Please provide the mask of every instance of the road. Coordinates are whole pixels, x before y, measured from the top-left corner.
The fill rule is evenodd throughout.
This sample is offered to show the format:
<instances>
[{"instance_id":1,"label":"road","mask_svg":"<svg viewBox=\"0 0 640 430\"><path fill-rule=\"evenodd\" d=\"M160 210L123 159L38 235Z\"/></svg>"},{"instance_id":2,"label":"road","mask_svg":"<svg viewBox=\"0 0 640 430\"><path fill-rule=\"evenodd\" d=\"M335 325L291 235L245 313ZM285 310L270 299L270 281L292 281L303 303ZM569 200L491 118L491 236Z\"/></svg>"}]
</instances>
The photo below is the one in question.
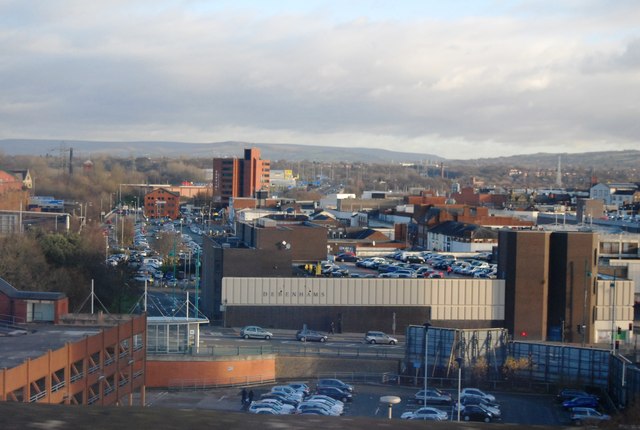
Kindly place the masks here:
<instances>
[{"instance_id":1,"label":"road","mask_svg":"<svg viewBox=\"0 0 640 430\"><path fill-rule=\"evenodd\" d=\"M262 350L268 352L300 352L320 354L331 354L347 356L391 358L403 358L405 353L404 348L404 336L397 336L400 344L394 345L371 345L363 342L364 333L348 333L329 335L329 340L323 343L317 342L301 342L295 339L295 330L269 330L275 335L270 340L254 339L243 339L239 337L240 328L223 329L215 327L202 327L200 334L200 353L205 355L209 352L222 354L226 351L251 351Z\"/></svg>"}]
</instances>

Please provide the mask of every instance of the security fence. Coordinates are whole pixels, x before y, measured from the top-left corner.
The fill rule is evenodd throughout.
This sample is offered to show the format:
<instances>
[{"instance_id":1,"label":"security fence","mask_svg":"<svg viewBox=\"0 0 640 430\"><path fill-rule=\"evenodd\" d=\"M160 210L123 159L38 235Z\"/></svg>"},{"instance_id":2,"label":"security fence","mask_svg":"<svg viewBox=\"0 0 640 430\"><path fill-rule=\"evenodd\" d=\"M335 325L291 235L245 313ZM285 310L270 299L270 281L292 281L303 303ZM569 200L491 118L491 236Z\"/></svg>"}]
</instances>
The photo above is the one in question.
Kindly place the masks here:
<instances>
[{"instance_id":1,"label":"security fence","mask_svg":"<svg viewBox=\"0 0 640 430\"><path fill-rule=\"evenodd\" d=\"M613 355L610 350L544 342L509 341L506 330L501 329L469 330L429 327L425 333L425 326L411 326L407 328L405 367L399 379L423 378L426 358L429 379L435 378L450 379L453 371L461 363L465 380L480 382L496 387L507 383L513 386L545 387L549 390L556 386L589 387L608 392L615 406L627 406L640 399L640 369L621 355Z\"/></svg>"}]
</instances>

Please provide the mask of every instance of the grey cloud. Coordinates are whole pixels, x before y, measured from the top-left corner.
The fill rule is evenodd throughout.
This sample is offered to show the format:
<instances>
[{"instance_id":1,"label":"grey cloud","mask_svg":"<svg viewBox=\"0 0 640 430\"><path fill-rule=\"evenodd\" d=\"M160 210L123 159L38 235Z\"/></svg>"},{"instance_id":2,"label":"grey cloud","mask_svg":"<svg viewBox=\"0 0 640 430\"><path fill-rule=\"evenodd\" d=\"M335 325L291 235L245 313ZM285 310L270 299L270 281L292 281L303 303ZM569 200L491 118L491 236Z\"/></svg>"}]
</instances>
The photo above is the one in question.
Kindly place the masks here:
<instances>
[{"instance_id":1,"label":"grey cloud","mask_svg":"<svg viewBox=\"0 0 640 430\"><path fill-rule=\"evenodd\" d=\"M13 14L20 23L0 29L0 126L6 137L90 138L143 139L150 135L188 141L265 139L338 145L350 142L437 153L444 150L460 153L453 145L441 146L441 142L454 142L459 148L494 142L494 147L513 152L534 152L543 147L569 153L576 143L594 148L606 141L611 149L630 147L639 139L636 69L640 61L640 41L618 41L619 21L601 18L597 34L611 34L605 42L588 42L591 16L576 16L570 32L565 22L537 17L536 21L509 17L468 18L443 22L418 16L413 22L356 20L337 23L315 14L261 17L231 13L196 14L170 2L171 8L144 9L156 3L62 2L67 7L28 10L17 2Z\"/></svg>"}]
</instances>

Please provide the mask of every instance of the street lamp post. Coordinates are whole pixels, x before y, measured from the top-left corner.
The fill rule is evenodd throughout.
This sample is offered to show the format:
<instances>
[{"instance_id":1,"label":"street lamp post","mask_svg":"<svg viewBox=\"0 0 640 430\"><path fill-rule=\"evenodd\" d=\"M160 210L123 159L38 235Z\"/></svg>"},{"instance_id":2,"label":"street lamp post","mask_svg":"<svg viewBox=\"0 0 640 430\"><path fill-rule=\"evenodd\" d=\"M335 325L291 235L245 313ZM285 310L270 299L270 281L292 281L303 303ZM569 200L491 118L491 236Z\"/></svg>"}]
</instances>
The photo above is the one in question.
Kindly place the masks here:
<instances>
[{"instance_id":1,"label":"street lamp post","mask_svg":"<svg viewBox=\"0 0 640 430\"><path fill-rule=\"evenodd\" d=\"M200 273L200 251L198 250L197 249L196 254L195 271L196 269L195 278L195 304L197 315L198 317L199 313L199 295Z\"/></svg>"},{"instance_id":2,"label":"street lamp post","mask_svg":"<svg viewBox=\"0 0 640 430\"><path fill-rule=\"evenodd\" d=\"M425 361L424 378L424 406L426 406L427 402L427 393L428 365L428 330L432 323L426 322L423 324L425 331L425 358L424 363Z\"/></svg>"},{"instance_id":3,"label":"street lamp post","mask_svg":"<svg viewBox=\"0 0 640 430\"><path fill-rule=\"evenodd\" d=\"M591 273L588 269L588 263L585 258L584 281L584 287L583 308L582 321L581 325L582 343L583 348L585 346L587 334L586 333L586 318L587 312L588 282L589 278L590 280Z\"/></svg>"},{"instance_id":4,"label":"street lamp post","mask_svg":"<svg viewBox=\"0 0 640 430\"><path fill-rule=\"evenodd\" d=\"M615 291L616 275L616 270L614 270L613 279L610 284L610 297L612 310L611 314L611 353L615 355L616 351L615 346L616 329L615 316L615 307L616 295Z\"/></svg>"},{"instance_id":5,"label":"street lamp post","mask_svg":"<svg viewBox=\"0 0 640 430\"><path fill-rule=\"evenodd\" d=\"M460 419L460 413L462 405L461 404L460 393L461 395L461 372L463 359L461 357L457 357L455 360L458 366L458 380L457 401L457 420L459 423Z\"/></svg>"}]
</instances>

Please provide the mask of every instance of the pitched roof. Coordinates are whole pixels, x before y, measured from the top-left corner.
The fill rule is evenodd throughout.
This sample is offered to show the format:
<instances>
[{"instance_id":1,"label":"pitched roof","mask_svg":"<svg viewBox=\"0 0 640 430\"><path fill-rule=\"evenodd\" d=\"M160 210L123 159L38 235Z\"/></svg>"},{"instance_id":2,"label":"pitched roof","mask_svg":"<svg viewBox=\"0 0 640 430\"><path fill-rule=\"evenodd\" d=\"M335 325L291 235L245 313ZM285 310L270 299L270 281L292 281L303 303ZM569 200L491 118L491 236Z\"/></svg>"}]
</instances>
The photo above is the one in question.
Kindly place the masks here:
<instances>
[{"instance_id":1,"label":"pitched roof","mask_svg":"<svg viewBox=\"0 0 640 430\"><path fill-rule=\"evenodd\" d=\"M14 176L18 177L22 180L26 180L28 175L29 175L29 170L27 169L12 169L8 171L14 175Z\"/></svg>"},{"instance_id":2,"label":"pitched roof","mask_svg":"<svg viewBox=\"0 0 640 430\"><path fill-rule=\"evenodd\" d=\"M479 239L498 239L498 232L478 225L472 224L462 223L454 221L446 221L428 230L431 233L435 233L455 237Z\"/></svg>"},{"instance_id":3,"label":"pitched roof","mask_svg":"<svg viewBox=\"0 0 640 430\"><path fill-rule=\"evenodd\" d=\"M326 211L321 211L313 214L309 217L313 220L336 220L336 217L332 214Z\"/></svg>"},{"instance_id":4,"label":"pitched roof","mask_svg":"<svg viewBox=\"0 0 640 430\"><path fill-rule=\"evenodd\" d=\"M0 170L0 183L19 183L19 180L12 174L8 172Z\"/></svg>"},{"instance_id":5,"label":"pitched roof","mask_svg":"<svg viewBox=\"0 0 640 430\"><path fill-rule=\"evenodd\" d=\"M637 190L618 190L614 192L613 195L627 195L631 196L638 192Z\"/></svg>"},{"instance_id":6,"label":"pitched roof","mask_svg":"<svg viewBox=\"0 0 640 430\"><path fill-rule=\"evenodd\" d=\"M66 297L65 293L55 292L22 291L17 289L10 284L2 278L0 278L0 293L2 293L10 298L17 299L21 299L28 300L26 299L37 300L56 300L61 299Z\"/></svg>"},{"instance_id":7,"label":"pitched roof","mask_svg":"<svg viewBox=\"0 0 640 430\"><path fill-rule=\"evenodd\" d=\"M367 229L362 229L360 230L347 232L346 237L349 239L363 240L371 238L371 236L376 236L380 237L381 234L383 238L387 238L383 234L373 229Z\"/></svg>"},{"instance_id":8,"label":"pitched roof","mask_svg":"<svg viewBox=\"0 0 640 430\"><path fill-rule=\"evenodd\" d=\"M181 193L172 191L164 187L160 187L156 188L144 195L148 195L153 194L159 191L163 191L176 197L180 197L180 194Z\"/></svg>"}]
</instances>

